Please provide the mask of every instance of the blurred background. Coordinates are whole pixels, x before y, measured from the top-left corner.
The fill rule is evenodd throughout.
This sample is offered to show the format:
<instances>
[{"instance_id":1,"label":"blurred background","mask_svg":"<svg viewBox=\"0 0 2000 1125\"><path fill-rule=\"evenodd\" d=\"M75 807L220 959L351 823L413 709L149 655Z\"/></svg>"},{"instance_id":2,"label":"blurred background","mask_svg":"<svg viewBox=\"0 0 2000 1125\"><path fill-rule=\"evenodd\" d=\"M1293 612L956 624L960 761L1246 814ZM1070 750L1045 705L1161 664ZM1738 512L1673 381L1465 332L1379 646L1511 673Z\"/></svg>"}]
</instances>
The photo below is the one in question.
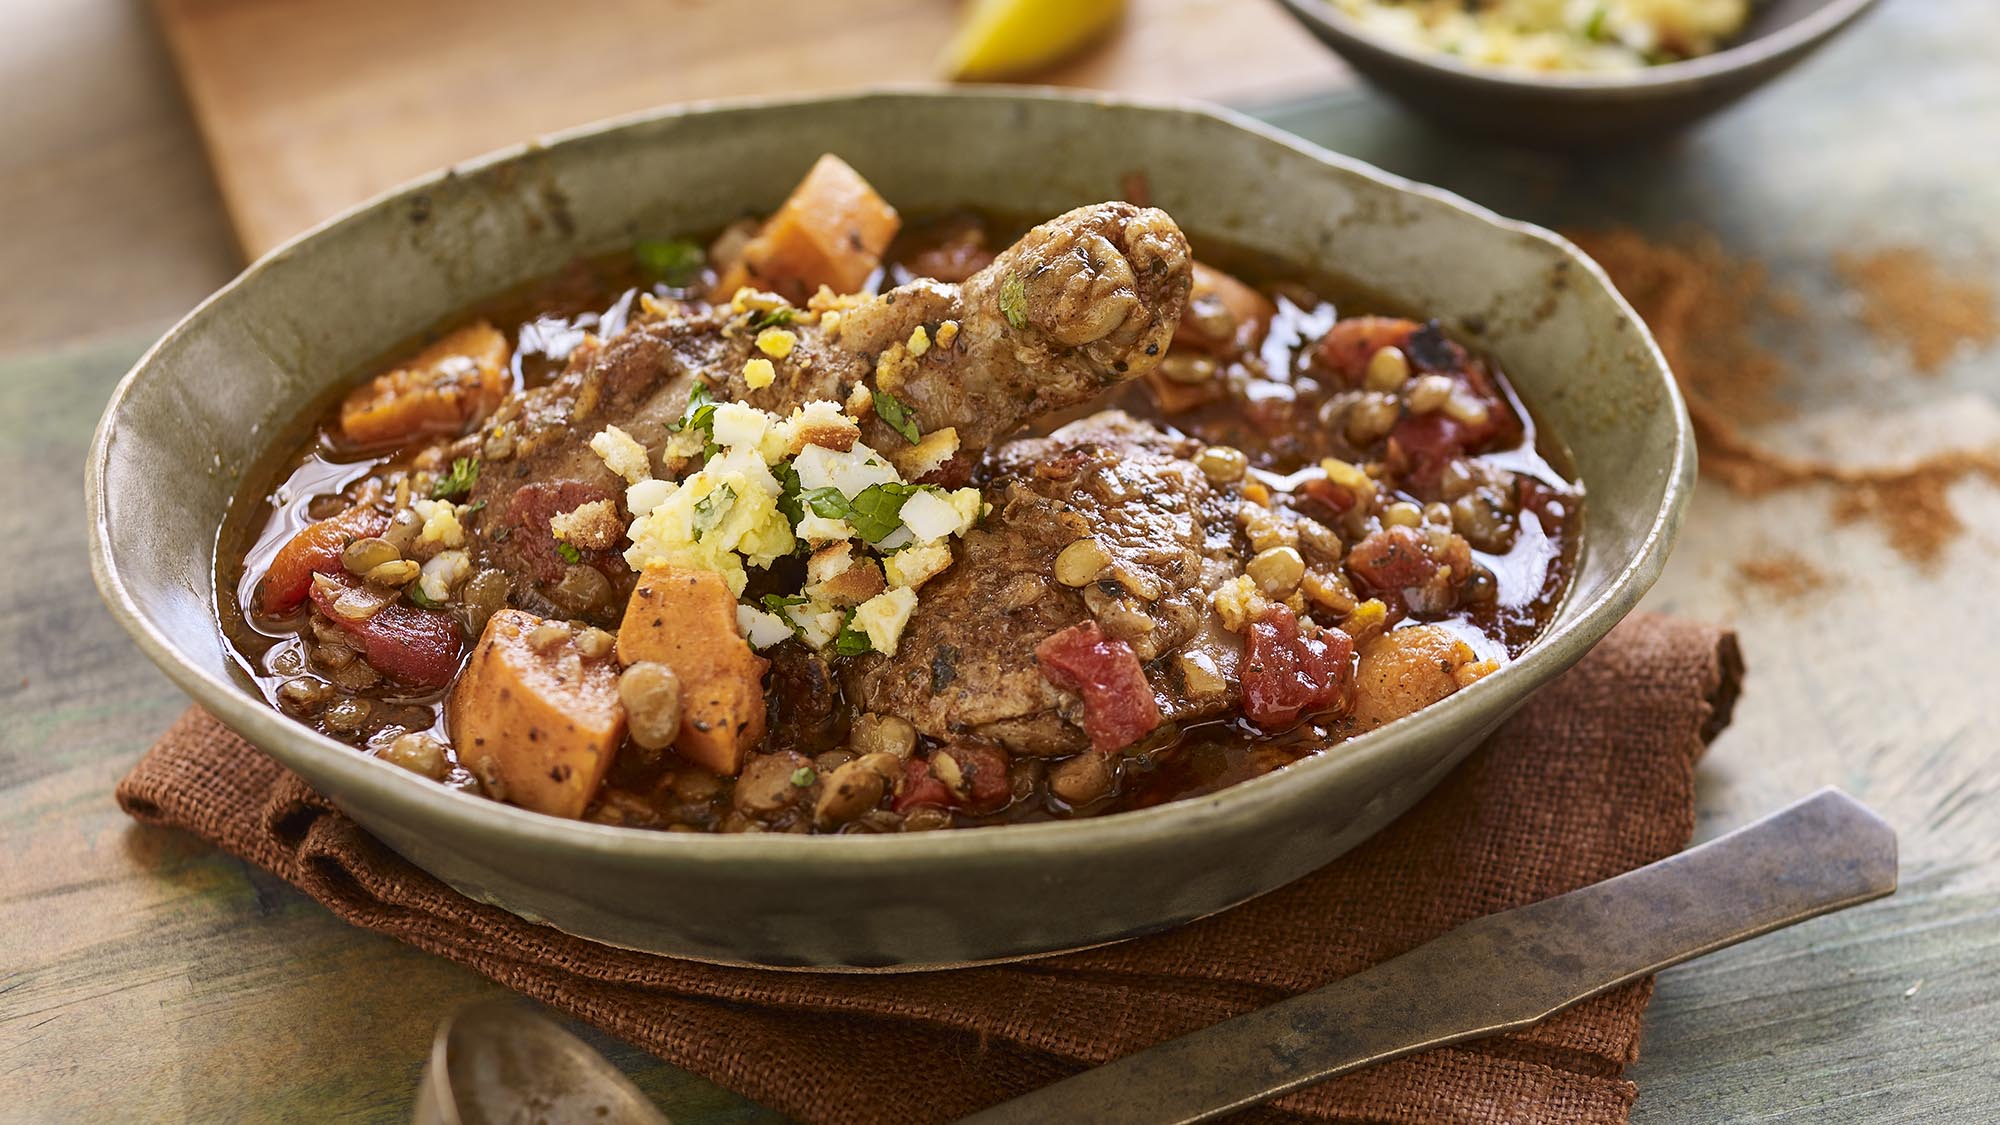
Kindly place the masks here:
<instances>
[{"instance_id":1,"label":"blurred background","mask_svg":"<svg viewBox=\"0 0 2000 1125\"><path fill-rule=\"evenodd\" d=\"M1120 93L1218 100L1334 149L1573 235L1600 259L1659 334L1697 411L1705 473L1674 560L1647 607L1734 624L1751 667L1748 694L1702 769L1701 835L1712 835L1826 784L1839 784L1887 814L1903 835L1905 888L1894 898L1667 973L1648 1018L1635 1120L1990 1120L2000 1053L2000 741L1990 716L2000 633L2000 368L1993 292L2000 255L2000 9L1986 0L1887 0L1791 72L1692 127L1580 152L1540 152L1438 127L1363 83L1279 4L1265 0L1156 0L1074 5L1076 36L1039 22L988 59L958 38L967 7L949 0L573 0L560 6L513 0L6 0L0 7L0 475L0 572L40 577L3 587L0 628L17 641L0 660L0 850L14 870L0 905L0 1055L27 1104L69 1105L115 1119L159 1103L193 1116L273 1117L302 1108L391 1117L406 1104L431 1027L453 1004L498 990L467 971L345 926L263 874L178 837L130 828L108 799L114 780L186 704L103 613L83 567L78 466L109 389L151 339L255 256L341 209L432 168L567 127L668 102L937 80L950 65ZM590 1031L666 1108L702 1121L762 1120L754 1106ZM32 972L10 950L21 934L36 934Z\"/></svg>"}]
</instances>

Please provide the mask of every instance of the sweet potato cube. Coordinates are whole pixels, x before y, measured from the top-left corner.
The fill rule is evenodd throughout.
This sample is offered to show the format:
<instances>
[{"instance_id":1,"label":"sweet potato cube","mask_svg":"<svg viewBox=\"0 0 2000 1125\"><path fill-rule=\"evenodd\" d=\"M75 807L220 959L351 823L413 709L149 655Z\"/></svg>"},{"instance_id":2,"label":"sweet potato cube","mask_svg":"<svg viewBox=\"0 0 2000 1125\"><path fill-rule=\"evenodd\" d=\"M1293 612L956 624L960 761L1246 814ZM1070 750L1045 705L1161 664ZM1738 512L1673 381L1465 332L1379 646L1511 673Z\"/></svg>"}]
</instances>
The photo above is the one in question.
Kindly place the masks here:
<instances>
[{"instance_id":1,"label":"sweet potato cube","mask_svg":"<svg viewBox=\"0 0 2000 1125\"><path fill-rule=\"evenodd\" d=\"M497 775L507 801L532 810L568 818L579 818L593 797L625 736L625 713L618 694L618 665L607 656L585 658L570 637L536 633L550 622L524 611L504 610L493 615L449 700L448 727L460 760L480 776Z\"/></svg>"},{"instance_id":2,"label":"sweet potato cube","mask_svg":"<svg viewBox=\"0 0 2000 1125\"><path fill-rule=\"evenodd\" d=\"M506 336L484 320L449 333L401 365L378 376L349 395L340 408L341 432L349 442L368 445L397 443L428 434L458 434L471 428L495 408L508 390L509 347Z\"/></svg>"},{"instance_id":3,"label":"sweet potato cube","mask_svg":"<svg viewBox=\"0 0 2000 1125\"><path fill-rule=\"evenodd\" d=\"M770 663L753 652L738 630L735 598L722 576L706 570L664 566L645 569L631 598L619 632L618 657L623 664L654 660L672 668L681 683L682 726L673 746L684 757L724 777L738 774L747 753L765 734L765 703L761 683Z\"/></svg>"},{"instance_id":4,"label":"sweet potato cube","mask_svg":"<svg viewBox=\"0 0 2000 1125\"><path fill-rule=\"evenodd\" d=\"M801 305L822 284L841 294L860 291L901 226L897 212L853 168L832 154L823 155L789 196L744 248L739 261L725 268L711 298L726 302L743 285L776 292Z\"/></svg>"}]
</instances>

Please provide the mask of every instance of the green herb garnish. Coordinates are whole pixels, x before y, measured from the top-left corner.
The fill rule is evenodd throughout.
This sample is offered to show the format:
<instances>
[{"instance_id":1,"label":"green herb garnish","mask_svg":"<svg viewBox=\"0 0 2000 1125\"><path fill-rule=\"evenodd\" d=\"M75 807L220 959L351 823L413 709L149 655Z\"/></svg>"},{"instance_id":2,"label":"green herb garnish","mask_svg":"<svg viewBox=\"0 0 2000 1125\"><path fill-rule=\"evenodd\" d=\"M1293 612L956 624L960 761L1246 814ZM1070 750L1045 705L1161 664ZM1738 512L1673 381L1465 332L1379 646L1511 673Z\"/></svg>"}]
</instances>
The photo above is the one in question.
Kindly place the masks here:
<instances>
[{"instance_id":1,"label":"green herb garnish","mask_svg":"<svg viewBox=\"0 0 2000 1125\"><path fill-rule=\"evenodd\" d=\"M900 510L906 500L920 490L922 486L892 482L872 485L858 493L849 503L848 521L865 540L873 544L889 536L901 525Z\"/></svg>"},{"instance_id":2,"label":"green herb garnish","mask_svg":"<svg viewBox=\"0 0 2000 1125\"><path fill-rule=\"evenodd\" d=\"M913 445L920 441L921 435L915 412L889 392L872 388L873 407L876 414L887 424Z\"/></svg>"},{"instance_id":3,"label":"green herb garnish","mask_svg":"<svg viewBox=\"0 0 2000 1125\"><path fill-rule=\"evenodd\" d=\"M843 656L857 656L874 651L872 642L865 632L855 630L852 626L854 614L850 610L845 623L836 638L834 646L837 654Z\"/></svg>"},{"instance_id":4,"label":"green herb garnish","mask_svg":"<svg viewBox=\"0 0 2000 1125\"><path fill-rule=\"evenodd\" d=\"M1000 308L1008 323L1016 329L1025 328L1027 323L1027 300L1024 280L1017 274L1010 274L1002 281L999 296Z\"/></svg>"},{"instance_id":5,"label":"green herb garnish","mask_svg":"<svg viewBox=\"0 0 2000 1125\"><path fill-rule=\"evenodd\" d=\"M431 491L431 498L440 500L468 492L475 486L479 470L479 461L475 458L458 458L453 461L450 472L437 480Z\"/></svg>"},{"instance_id":6,"label":"green herb garnish","mask_svg":"<svg viewBox=\"0 0 2000 1125\"><path fill-rule=\"evenodd\" d=\"M780 306L778 307L754 312L749 321L749 327L759 330L770 327L777 327L791 324L796 319L797 310L790 306Z\"/></svg>"},{"instance_id":7,"label":"green herb garnish","mask_svg":"<svg viewBox=\"0 0 2000 1125\"><path fill-rule=\"evenodd\" d=\"M678 432L691 426L712 433L713 425L713 416L717 403L707 385L697 381L691 389L689 399L681 418L668 425L669 432Z\"/></svg>"},{"instance_id":8,"label":"green herb garnish","mask_svg":"<svg viewBox=\"0 0 2000 1125\"><path fill-rule=\"evenodd\" d=\"M790 607L807 603L808 599L802 595L789 595L767 594L760 597L760 602L768 611L785 617L784 611Z\"/></svg>"},{"instance_id":9,"label":"green herb garnish","mask_svg":"<svg viewBox=\"0 0 2000 1125\"><path fill-rule=\"evenodd\" d=\"M800 501L815 514L824 519L835 520L843 520L848 518L851 512L851 506L844 494L837 488L829 486L808 490L800 494Z\"/></svg>"},{"instance_id":10,"label":"green herb garnish","mask_svg":"<svg viewBox=\"0 0 2000 1125\"><path fill-rule=\"evenodd\" d=\"M780 495L776 502L776 507L794 529L805 517L800 495L801 488L797 473L790 461L779 461L771 470L780 485Z\"/></svg>"},{"instance_id":11,"label":"green herb garnish","mask_svg":"<svg viewBox=\"0 0 2000 1125\"><path fill-rule=\"evenodd\" d=\"M1583 29L1583 36L1593 41L1602 41L1605 37L1605 24L1609 14L1607 7L1601 5L1593 10Z\"/></svg>"},{"instance_id":12,"label":"green herb garnish","mask_svg":"<svg viewBox=\"0 0 2000 1125\"><path fill-rule=\"evenodd\" d=\"M699 245L678 238L638 242L633 248L634 257L644 270L659 277L671 287L684 288L692 284L698 277L705 263L705 255Z\"/></svg>"},{"instance_id":13,"label":"green herb garnish","mask_svg":"<svg viewBox=\"0 0 2000 1125\"><path fill-rule=\"evenodd\" d=\"M698 537L719 525L726 516L736 499L733 487L727 484L722 484L710 492L694 505L692 516L692 527Z\"/></svg>"},{"instance_id":14,"label":"green herb garnish","mask_svg":"<svg viewBox=\"0 0 2000 1125\"><path fill-rule=\"evenodd\" d=\"M582 557L580 550L572 544L558 539L555 544L556 551L561 558L568 563L573 565L581 563Z\"/></svg>"},{"instance_id":15,"label":"green herb garnish","mask_svg":"<svg viewBox=\"0 0 2000 1125\"><path fill-rule=\"evenodd\" d=\"M791 774L790 781L793 786L800 788L807 788L814 784L817 779L817 772L812 766L801 766Z\"/></svg>"},{"instance_id":16,"label":"green herb garnish","mask_svg":"<svg viewBox=\"0 0 2000 1125\"><path fill-rule=\"evenodd\" d=\"M421 608L432 610L443 608L444 603L429 598L422 590L420 584L412 582L406 589L406 593L411 602Z\"/></svg>"}]
</instances>

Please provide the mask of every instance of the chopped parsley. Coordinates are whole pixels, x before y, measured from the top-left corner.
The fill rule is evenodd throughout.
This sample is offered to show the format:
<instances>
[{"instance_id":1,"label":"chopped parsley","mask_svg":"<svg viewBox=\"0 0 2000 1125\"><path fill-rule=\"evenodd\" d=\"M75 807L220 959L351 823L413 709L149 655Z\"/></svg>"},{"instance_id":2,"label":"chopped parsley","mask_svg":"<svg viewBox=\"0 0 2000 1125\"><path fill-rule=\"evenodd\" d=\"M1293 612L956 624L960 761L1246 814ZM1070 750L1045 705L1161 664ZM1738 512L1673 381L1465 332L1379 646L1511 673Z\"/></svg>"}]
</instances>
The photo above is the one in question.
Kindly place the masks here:
<instances>
[{"instance_id":1,"label":"chopped parsley","mask_svg":"<svg viewBox=\"0 0 2000 1125\"><path fill-rule=\"evenodd\" d=\"M726 516L736 500L736 494L731 484L722 484L711 491L693 506L692 523L694 532L698 536L707 532L719 525Z\"/></svg>"},{"instance_id":2,"label":"chopped parsley","mask_svg":"<svg viewBox=\"0 0 2000 1125\"><path fill-rule=\"evenodd\" d=\"M633 253L638 264L649 273L658 276L670 287L685 288L697 280L705 263L705 255L702 249L694 243L678 239L641 241L634 246Z\"/></svg>"},{"instance_id":3,"label":"chopped parsley","mask_svg":"<svg viewBox=\"0 0 2000 1125\"><path fill-rule=\"evenodd\" d=\"M566 562L573 565L581 563L582 557L580 550L572 544L561 540L556 540L555 547L557 554Z\"/></svg>"},{"instance_id":4,"label":"chopped parsley","mask_svg":"<svg viewBox=\"0 0 2000 1125\"><path fill-rule=\"evenodd\" d=\"M784 611L793 606L807 604L809 599L802 595L791 595L767 594L760 598L761 603L767 611L786 617Z\"/></svg>"},{"instance_id":5,"label":"chopped parsley","mask_svg":"<svg viewBox=\"0 0 2000 1125\"><path fill-rule=\"evenodd\" d=\"M843 520L849 517L851 510L849 502L843 493L837 488L829 486L803 491L798 498L804 506L810 508L814 514L824 519L835 520Z\"/></svg>"},{"instance_id":6,"label":"chopped parsley","mask_svg":"<svg viewBox=\"0 0 2000 1125\"><path fill-rule=\"evenodd\" d=\"M668 426L668 432L679 432L686 429L692 429L707 435L702 458L706 461L721 452L721 446L713 438L714 421L713 417L718 405L706 384L697 381L691 390L688 403L681 418Z\"/></svg>"},{"instance_id":7,"label":"chopped parsley","mask_svg":"<svg viewBox=\"0 0 2000 1125\"><path fill-rule=\"evenodd\" d=\"M801 766L790 775L790 781L793 786L800 788L807 788L815 783L818 776L816 770L810 766Z\"/></svg>"},{"instance_id":8,"label":"chopped parsley","mask_svg":"<svg viewBox=\"0 0 2000 1125\"><path fill-rule=\"evenodd\" d=\"M431 490L431 498L440 500L470 492L476 483L479 471L479 461L475 458L458 458L453 461L450 471L436 481Z\"/></svg>"},{"instance_id":9,"label":"chopped parsley","mask_svg":"<svg viewBox=\"0 0 2000 1125\"><path fill-rule=\"evenodd\" d=\"M1599 5L1591 13L1583 29L1583 33L1586 38L1593 41L1602 41L1606 38L1605 27L1609 12L1607 6Z\"/></svg>"},{"instance_id":10,"label":"chopped parsley","mask_svg":"<svg viewBox=\"0 0 2000 1125\"><path fill-rule=\"evenodd\" d=\"M749 328L760 330L771 327L779 327L793 323L797 316L797 310L789 306L780 306L775 308L753 312L749 322Z\"/></svg>"},{"instance_id":11,"label":"chopped parsley","mask_svg":"<svg viewBox=\"0 0 2000 1125\"><path fill-rule=\"evenodd\" d=\"M1002 281L999 296L1000 308L1008 323L1016 329L1025 328L1027 323L1027 300L1024 280L1017 274L1010 274Z\"/></svg>"},{"instance_id":12,"label":"chopped parsley","mask_svg":"<svg viewBox=\"0 0 2000 1125\"><path fill-rule=\"evenodd\" d=\"M444 603L431 599L423 592L419 583L412 582L406 589L406 593L411 602L421 608L434 610L443 608Z\"/></svg>"},{"instance_id":13,"label":"chopped parsley","mask_svg":"<svg viewBox=\"0 0 2000 1125\"><path fill-rule=\"evenodd\" d=\"M887 424L912 444L920 442L921 434L915 412L891 393L880 389L872 389L873 410Z\"/></svg>"}]
</instances>

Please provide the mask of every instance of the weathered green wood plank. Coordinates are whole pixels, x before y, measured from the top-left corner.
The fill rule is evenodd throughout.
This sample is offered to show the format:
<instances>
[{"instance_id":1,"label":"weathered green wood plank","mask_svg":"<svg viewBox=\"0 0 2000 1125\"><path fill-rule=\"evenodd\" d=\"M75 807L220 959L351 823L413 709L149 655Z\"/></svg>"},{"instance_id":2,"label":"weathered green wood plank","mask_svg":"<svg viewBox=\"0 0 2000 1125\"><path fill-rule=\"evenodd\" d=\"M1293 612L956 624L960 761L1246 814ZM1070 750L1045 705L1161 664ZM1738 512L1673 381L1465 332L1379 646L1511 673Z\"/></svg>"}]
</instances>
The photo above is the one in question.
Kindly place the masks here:
<instances>
[{"instance_id":1,"label":"weathered green wood plank","mask_svg":"<svg viewBox=\"0 0 2000 1125\"><path fill-rule=\"evenodd\" d=\"M130 826L109 801L111 784L185 702L132 648L98 605L83 560L80 465L91 425L112 383L170 309L198 299L203 281L161 272L149 306L98 305L109 341L0 362L0 924L0 1119L400 1119L433 1025L458 1004L499 991L471 973L345 926L283 886L180 836ZM2000 743L1991 714L2000 617L1991 594L2000 529L2000 489L1967 484L1955 496L1974 528L1933 574L1911 572L1869 527L1835 527L1813 492L1749 502L1704 487L1653 607L1736 623L1752 665L1748 695L1701 773L1702 834L1712 834L1828 782L1842 784L1885 811L1903 833L1907 887L1895 898L1686 965L1661 979L1639 1065L1638 1121L1991 1121L2000 1102ZM1777 278L1806 297L1808 316L1773 339L1798 360L1800 418L1777 435L1801 449L1882 439L1906 449L2000 433L2000 356L1970 356L1931 382L1892 377L1895 360L1856 331L1826 263L1832 249L1918 241L1961 269L2000 273L2000 74L2000 10L1979 0L1892 3L1799 74L1700 131L1656 151L1572 161L1457 146L1360 93L1270 111L1281 124L1406 174L1442 183L1507 212L1563 226L1619 218L1663 232L1693 222L1770 261ZM770 1115L625 1045L588 1033L683 1122L750 1122ZM1795 603L1733 588L1734 563L1776 547L1811 556L1835 582ZM28 198L15 171L0 164L0 199Z\"/></svg>"}]
</instances>

